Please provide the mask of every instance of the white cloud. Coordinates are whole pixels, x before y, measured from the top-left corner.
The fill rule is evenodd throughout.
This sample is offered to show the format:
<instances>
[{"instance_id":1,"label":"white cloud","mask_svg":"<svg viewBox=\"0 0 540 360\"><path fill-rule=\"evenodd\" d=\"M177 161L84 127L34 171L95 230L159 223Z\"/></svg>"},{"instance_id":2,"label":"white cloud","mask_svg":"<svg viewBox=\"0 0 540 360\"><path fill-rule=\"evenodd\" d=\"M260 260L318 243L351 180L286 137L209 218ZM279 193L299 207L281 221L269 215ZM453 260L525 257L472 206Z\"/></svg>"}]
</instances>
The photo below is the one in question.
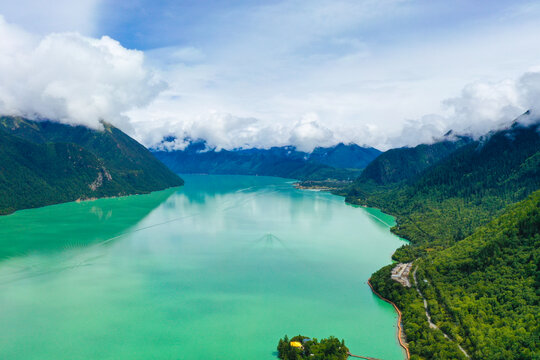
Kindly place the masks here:
<instances>
[{"instance_id":1,"label":"white cloud","mask_svg":"<svg viewBox=\"0 0 540 360\"><path fill-rule=\"evenodd\" d=\"M512 5L503 4L481 10L474 4L462 0L462 10L443 2L435 2L429 6L408 1L293 0L231 7L182 25L183 42L144 53L126 49L110 38L95 39L71 33L60 33L37 37L0 21L0 111L51 117L66 122L95 126L98 117L111 121L148 146L157 145L166 135L175 135L179 140L167 145L179 149L185 146L184 137L205 138L211 147L224 148L278 146L292 144L306 150L319 145L328 146L341 141L370 145L381 149L432 141L449 130L479 134L508 121L538 103L539 89L538 69L533 68L540 58L540 49L537 45L539 7L525 7L512 12ZM178 30L176 21L173 28L159 27L161 37ZM75 28L67 19L59 30ZM156 77L167 80L168 87L165 91ZM127 40L135 44L138 34ZM83 0L86 5L100 1ZM153 65L156 76L147 68Z\"/></svg>"},{"instance_id":2,"label":"white cloud","mask_svg":"<svg viewBox=\"0 0 540 360\"><path fill-rule=\"evenodd\" d=\"M399 136L389 137L385 143L390 147L395 147L412 146L423 143L431 143L435 140L441 137L444 133L448 131L445 119L439 115L424 115L420 119L414 120L407 120L401 129Z\"/></svg>"},{"instance_id":3,"label":"white cloud","mask_svg":"<svg viewBox=\"0 0 540 360\"><path fill-rule=\"evenodd\" d=\"M301 114L297 120L289 113L277 114L278 121L266 120L268 113L256 112L260 117L238 116L224 111L227 107L222 98L209 89L193 87L195 93L190 93L188 87L180 93L168 89L151 106L128 113L135 120L136 138L150 146L160 142L164 135L173 135L179 138L205 139L211 147L230 149L255 147L266 148L273 146L295 145L301 150L310 151L317 146L331 146L339 142L373 146L382 149L404 146L414 146L421 143L430 143L440 138L451 129L455 133L476 136L480 136L490 131L507 125L528 109L537 110L540 103L540 72L530 71L515 79L508 79L497 82L476 82L465 85L459 95L441 101L441 111L409 119L398 119L396 125L389 126L387 122L373 118L366 118L343 109L343 102L348 103L350 94L327 96L323 98L306 99L306 109L311 106L319 110ZM203 104L212 104L222 110L210 110L203 114L199 112ZM360 117L358 121L339 121L341 111L345 112L345 118ZM394 103L383 99L382 105L386 108L393 107ZM181 141L170 145L178 149L187 145ZM287 99L281 99L282 110L287 107ZM240 112L246 108L231 106Z\"/></svg>"},{"instance_id":4,"label":"white cloud","mask_svg":"<svg viewBox=\"0 0 540 360\"><path fill-rule=\"evenodd\" d=\"M535 71L534 70L526 73L521 77L517 85L520 97L523 99L522 101L525 106L532 111L537 115L540 116L540 68Z\"/></svg>"},{"instance_id":5,"label":"white cloud","mask_svg":"<svg viewBox=\"0 0 540 360\"><path fill-rule=\"evenodd\" d=\"M165 139L161 142L152 147L152 149L160 151L181 151L188 147L190 144L190 139L180 139L176 138L168 139L169 138Z\"/></svg>"},{"instance_id":6,"label":"white cloud","mask_svg":"<svg viewBox=\"0 0 540 360\"><path fill-rule=\"evenodd\" d=\"M0 16L0 107L0 113L26 116L32 118L40 117L71 124L82 124L94 128L99 128L101 118L125 129L129 129L128 119L123 115L125 111L148 104L165 86L144 66L144 56L142 52L123 48L117 41L105 36L99 39L89 38L76 33L56 33L41 37L33 36L20 29L8 24Z\"/></svg>"},{"instance_id":7,"label":"white cloud","mask_svg":"<svg viewBox=\"0 0 540 360\"><path fill-rule=\"evenodd\" d=\"M266 124L259 120L254 118L239 117L231 114L214 111L210 111L206 114L182 121L171 121L165 124L161 121L148 122L140 123L135 123L135 137L139 139L144 143L153 146L161 142L164 136L171 136L177 139L156 146L171 149L184 149L188 144L184 139L205 140L210 148L214 148L218 151L222 149L247 148L255 147L264 148L287 145L287 129L279 125ZM145 109L132 113L137 117L141 116L152 119L157 115L147 113ZM162 119L164 114L160 112L157 116Z\"/></svg>"},{"instance_id":8,"label":"white cloud","mask_svg":"<svg viewBox=\"0 0 540 360\"><path fill-rule=\"evenodd\" d=\"M468 135L474 137L482 136L490 131L506 127L528 109L532 115L520 118L520 123L535 122L540 118L540 72L534 70L525 73L517 79L508 79L497 82L477 82L466 85L459 96L442 101L446 111L443 115L426 115L416 120L410 120L406 122L399 135L388 140L388 144L392 146L410 146L422 143L430 143L440 138L445 133L451 130L456 134Z\"/></svg>"},{"instance_id":9,"label":"white cloud","mask_svg":"<svg viewBox=\"0 0 540 360\"><path fill-rule=\"evenodd\" d=\"M321 140L315 126L309 129L316 140L304 141L307 137L292 134L295 126L307 113L316 116L318 127L327 129L325 144L342 141L371 145L382 149L431 141L451 129L477 134L519 115L527 106L516 79L527 69L538 63L540 56L536 35L540 30L538 7L511 13L511 5L498 7L500 13L481 10L482 16L470 15L440 2L427 7L406 1L286 1L236 8L202 23L210 30L199 39L197 30L187 46L154 50L147 55L160 65L161 76L167 80L171 88L147 109L129 114L141 129L158 128L146 122L171 124L165 128L202 134L202 128L216 142L213 146L224 147L249 145L267 147L270 139L276 146L293 140L297 146L309 147ZM211 112L244 119L257 119L257 123L245 123L246 131L240 136L236 127L227 137L227 128L210 116ZM257 136L259 129L280 131L274 136ZM149 145L147 130L141 130L139 138ZM467 6L479 11L476 5L462 2ZM446 17L449 11L455 18ZM427 20L430 25L420 25Z\"/></svg>"},{"instance_id":10,"label":"white cloud","mask_svg":"<svg viewBox=\"0 0 540 360\"><path fill-rule=\"evenodd\" d=\"M519 97L519 89L523 87L512 80L504 80L496 83L490 82L477 82L465 86L459 97L448 99L443 102L453 113L448 117L449 126L459 131L475 134L485 133L491 129L511 120L515 118L523 112L527 102Z\"/></svg>"},{"instance_id":11,"label":"white cloud","mask_svg":"<svg viewBox=\"0 0 540 360\"><path fill-rule=\"evenodd\" d=\"M337 142L332 131L320 124L317 114L313 113L305 115L301 120L297 122L290 132L289 143L296 145L299 150L309 152L318 146L329 146L333 145Z\"/></svg>"}]
</instances>

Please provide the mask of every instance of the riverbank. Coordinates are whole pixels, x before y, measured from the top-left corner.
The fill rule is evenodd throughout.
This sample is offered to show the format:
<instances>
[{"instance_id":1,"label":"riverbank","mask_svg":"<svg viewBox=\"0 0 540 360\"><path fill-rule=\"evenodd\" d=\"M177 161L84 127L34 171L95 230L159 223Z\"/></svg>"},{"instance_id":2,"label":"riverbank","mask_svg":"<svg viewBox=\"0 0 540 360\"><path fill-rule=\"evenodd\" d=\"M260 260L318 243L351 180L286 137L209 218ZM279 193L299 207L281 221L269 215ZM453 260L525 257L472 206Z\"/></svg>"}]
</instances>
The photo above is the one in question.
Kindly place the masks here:
<instances>
[{"instance_id":1,"label":"riverbank","mask_svg":"<svg viewBox=\"0 0 540 360\"><path fill-rule=\"evenodd\" d=\"M409 350L408 345L405 339L405 335L402 326L402 314L396 304L389 300L385 298L377 292L376 292L371 284L370 280L369 278L367 282L373 293L379 297L382 300L391 304L394 308L398 314L397 327L398 327L397 336L400 345L404 350L406 354L406 359L410 359L410 354Z\"/></svg>"}]
</instances>

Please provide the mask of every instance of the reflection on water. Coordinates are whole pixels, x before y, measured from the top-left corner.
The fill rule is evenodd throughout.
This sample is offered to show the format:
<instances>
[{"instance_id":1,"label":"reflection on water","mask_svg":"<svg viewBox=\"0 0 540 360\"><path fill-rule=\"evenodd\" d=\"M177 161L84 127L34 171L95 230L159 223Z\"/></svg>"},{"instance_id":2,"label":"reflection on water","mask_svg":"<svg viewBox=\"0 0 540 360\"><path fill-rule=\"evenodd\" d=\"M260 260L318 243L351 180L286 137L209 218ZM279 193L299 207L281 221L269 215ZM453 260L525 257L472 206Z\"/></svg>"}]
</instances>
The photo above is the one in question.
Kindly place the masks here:
<instances>
[{"instance_id":1,"label":"reflection on water","mask_svg":"<svg viewBox=\"0 0 540 360\"><path fill-rule=\"evenodd\" d=\"M24 256L29 253L42 252L52 252L101 242L122 233L136 224L179 189L169 189L164 191L156 192L147 195L126 197L76 203L68 203L36 209L19 211L11 215L0 217L0 260L16 256Z\"/></svg>"},{"instance_id":2,"label":"reflection on water","mask_svg":"<svg viewBox=\"0 0 540 360\"><path fill-rule=\"evenodd\" d=\"M345 205L343 199L326 193L296 190L287 180L263 177L185 175L186 187L146 195L61 205L21 212L0 219L2 254L5 259L0 265L0 358L43 359L107 358L112 359L274 359L275 341L286 333L293 335L301 333L316 337L335 335L345 338L352 351L390 360L403 357L395 338L395 315L391 306L373 297L365 281L374 270L389 262L390 254L403 243L387 230L393 219L379 212Z\"/></svg>"}]
</instances>

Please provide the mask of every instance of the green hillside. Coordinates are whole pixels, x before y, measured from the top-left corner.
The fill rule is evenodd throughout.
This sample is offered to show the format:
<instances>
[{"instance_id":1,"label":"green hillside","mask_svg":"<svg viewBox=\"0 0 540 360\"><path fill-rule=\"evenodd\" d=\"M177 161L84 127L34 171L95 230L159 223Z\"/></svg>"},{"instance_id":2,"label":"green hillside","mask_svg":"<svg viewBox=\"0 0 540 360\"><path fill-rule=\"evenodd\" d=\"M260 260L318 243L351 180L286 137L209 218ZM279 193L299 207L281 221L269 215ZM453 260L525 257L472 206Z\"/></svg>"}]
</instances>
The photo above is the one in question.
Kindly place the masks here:
<instances>
[{"instance_id":1,"label":"green hillside","mask_svg":"<svg viewBox=\"0 0 540 360\"><path fill-rule=\"evenodd\" d=\"M488 225L477 230L468 238L422 262L422 277L428 279L430 286L424 284L426 297L434 301L433 314L439 324L460 340L472 356L477 359L529 359L540 356L540 344L538 340L540 325L538 318L540 311L539 297L540 279L540 191L536 191L527 199L510 208L501 216Z\"/></svg>"},{"instance_id":2,"label":"green hillside","mask_svg":"<svg viewBox=\"0 0 540 360\"><path fill-rule=\"evenodd\" d=\"M37 122L15 117L0 117L0 214L6 214L17 210L88 198L145 193L183 184L182 180L163 165L145 148L134 140L113 126L104 123L104 131L96 131L80 126L71 126L49 122Z\"/></svg>"},{"instance_id":3,"label":"green hillside","mask_svg":"<svg viewBox=\"0 0 540 360\"><path fill-rule=\"evenodd\" d=\"M464 138L457 141L442 141L431 144L422 144L412 148L403 148L391 149L385 152L373 160L363 171L359 179L359 183L373 183L379 185L388 185L410 181L418 176L424 170L430 166L435 164L446 157L457 149L471 141L469 138Z\"/></svg>"},{"instance_id":4,"label":"green hillside","mask_svg":"<svg viewBox=\"0 0 540 360\"><path fill-rule=\"evenodd\" d=\"M538 122L527 127L518 123L507 129L491 133L476 141L467 142L436 162L404 181L381 184L365 173L356 181L349 192L347 200L353 203L377 207L397 217L397 226L391 230L412 241L410 245L401 248L392 256L401 263L414 261L413 268L417 269L418 287L427 299L432 320L441 330L430 328L422 299L415 288L406 288L390 278L392 264L373 274L372 284L382 295L395 302L402 311L405 331L413 359L460 359L465 357L458 344L474 359L529 359L540 358L538 343L538 327L540 271L539 237L540 165L540 135ZM417 154L419 163L426 162L421 154ZM401 167L398 159L394 166ZM393 155L394 159L404 158Z\"/></svg>"},{"instance_id":5,"label":"green hillside","mask_svg":"<svg viewBox=\"0 0 540 360\"><path fill-rule=\"evenodd\" d=\"M485 224L501 213L505 206L523 199L540 187L540 137L537 124L527 127L516 125L511 128L493 133L477 141L470 142L424 170L409 182L386 186L376 184L362 176L354 184L346 199L352 203L377 207L397 216L398 223L393 232L410 240L417 245L412 254L407 254L403 251L398 251L396 256L402 260L413 259L420 255L423 251L446 247L471 234L477 227Z\"/></svg>"},{"instance_id":6,"label":"green hillside","mask_svg":"<svg viewBox=\"0 0 540 360\"><path fill-rule=\"evenodd\" d=\"M414 288L405 288L390 278L391 265L380 270L372 276L371 282L378 292L393 301L402 309L406 335L413 359L454 359L465 358L455 344L455 340L464 348L472 359L536 359L540 357L540 345L538 341L540 305L539 301L540 277L540 191L536 191L529 198L509 207L502 215L483 227L478 228L473 234L449 248L416 261L418 285L428 302L432 319L451 339L445 338L439 330L429 328L421 299Z\"/></svg>"}]
</instances>

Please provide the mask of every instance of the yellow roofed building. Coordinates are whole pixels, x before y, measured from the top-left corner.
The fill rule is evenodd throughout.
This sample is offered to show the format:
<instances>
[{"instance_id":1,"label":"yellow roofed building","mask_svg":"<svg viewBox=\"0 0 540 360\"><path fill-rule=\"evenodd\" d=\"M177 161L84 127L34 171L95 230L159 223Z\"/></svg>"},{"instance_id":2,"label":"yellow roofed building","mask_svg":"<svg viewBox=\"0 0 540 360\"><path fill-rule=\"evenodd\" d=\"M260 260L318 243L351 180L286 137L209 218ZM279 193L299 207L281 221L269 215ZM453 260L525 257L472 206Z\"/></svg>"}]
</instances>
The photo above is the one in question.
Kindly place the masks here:
<instances>
[{"instance_id":1,"label":"yellow roofed building","mask_svg":"<svg viewBox=\"0 0 540 360\"><path fill-rule=\"evenodd\" d=\"M290 344L292 347L301 348L303 347L301 343L297 341L291 341Z\"/></svg>"}]
</instances>

